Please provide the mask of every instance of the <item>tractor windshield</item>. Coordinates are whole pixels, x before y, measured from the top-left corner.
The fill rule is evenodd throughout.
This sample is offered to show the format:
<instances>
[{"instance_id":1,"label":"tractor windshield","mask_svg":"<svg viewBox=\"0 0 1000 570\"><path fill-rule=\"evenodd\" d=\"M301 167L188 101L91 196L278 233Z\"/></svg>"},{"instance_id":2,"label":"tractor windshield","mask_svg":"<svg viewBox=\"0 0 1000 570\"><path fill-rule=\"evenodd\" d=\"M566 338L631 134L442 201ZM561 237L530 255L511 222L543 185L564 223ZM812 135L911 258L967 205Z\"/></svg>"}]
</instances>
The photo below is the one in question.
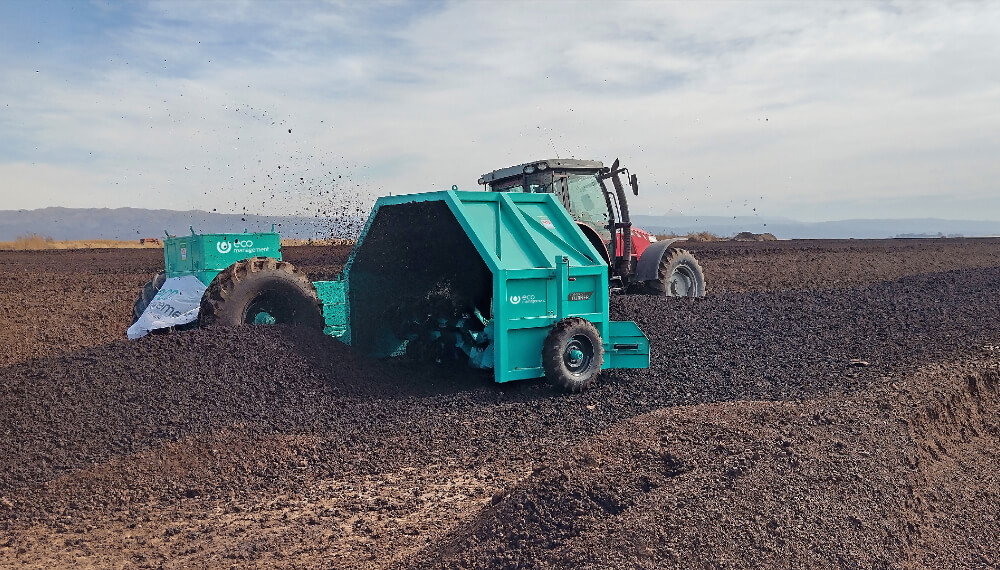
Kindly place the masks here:
<instances>
[{"instance_id":1,"label":"tractor windshield","mask_svg":"<svg viewBox=\"0 0 1000 570\"><path fill-rule=\"evenodd\" d=\"M609 221L609 213L603 191L596 176L592 174L568 174L566 178L569 201L568 210L576 220L589 224L601 234L606 234Z\"/></svg>"},{"instance_id":2,"label":"tractor windshield","mask_svg":"<svg viewBox=\"0 0 1000 570\"><path fill-rule=\"evenodd\" d=\"M607 227L609 223L609 213L603 190L595 174L591 173L577 173L561 171L550 171L491 183L491 190L501 192L553 193L558 196L573 218L594 228L606 240L610 240L610 233Z\"/></svg>"}]
</instances>

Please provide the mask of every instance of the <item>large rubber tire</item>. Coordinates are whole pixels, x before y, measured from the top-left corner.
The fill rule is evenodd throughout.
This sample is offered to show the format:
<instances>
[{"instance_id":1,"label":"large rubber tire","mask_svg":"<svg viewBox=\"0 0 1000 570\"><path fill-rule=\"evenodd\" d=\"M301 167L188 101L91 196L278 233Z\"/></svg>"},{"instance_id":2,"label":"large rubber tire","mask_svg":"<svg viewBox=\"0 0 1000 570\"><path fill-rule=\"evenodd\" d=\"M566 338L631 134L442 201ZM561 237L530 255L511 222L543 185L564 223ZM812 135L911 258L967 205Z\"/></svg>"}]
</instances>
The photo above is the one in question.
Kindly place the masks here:
<instances>
[{"instance_id":1,"label":"large rubber tire","mask_svg":"<svg viewBox=\"0 0 1000 570\"><path fill-rule=\"evenodd\" d=\"M562 320L555 324L548 334L543 344L543 367L547 380L557 386L571 392L580 392L590 387L599 375L603 364L604 353L602 340L596 327L588 320L576 316Z\"/></svg>"},{"instance_id":2,"label":"large rubber tire","mask_svg":"<svg viewBox=\"0 0 1000 570\"><path fill-rule=\"evenodd\" d=\"M319 330L324 326L321 304L314 286L304 273L294 268L293 264L267 257L255 257L233 264L218 274L204 293L200 304L199 321L200 326L235 326L266 323L299 325Z\"/></svg>"},{"instance_id":3,"label":"large rubber tire","mask_svg":"<svg viewBox=\"0 0 1000 570\"><path fill-rule=\"evenodd\" d=\"M166 272L159 272L148 282L144 286L138 298L134 304L133 311L133 324L138 320L162 286L166 279Z\"/></svg>"},{"instance_id":4,"label":"large rubber tire","mask_svg":"<svg viewBox=\"0 0 1000 570\"><path fill-rule=\"evenodd\" d=\"M661 259L658 269L658 279L645 282L648 293L661 296L700 297L705 296L705 282L703 270L694 256L686 250L672 248L667 250Z\"/></svg>"}]
</instances>

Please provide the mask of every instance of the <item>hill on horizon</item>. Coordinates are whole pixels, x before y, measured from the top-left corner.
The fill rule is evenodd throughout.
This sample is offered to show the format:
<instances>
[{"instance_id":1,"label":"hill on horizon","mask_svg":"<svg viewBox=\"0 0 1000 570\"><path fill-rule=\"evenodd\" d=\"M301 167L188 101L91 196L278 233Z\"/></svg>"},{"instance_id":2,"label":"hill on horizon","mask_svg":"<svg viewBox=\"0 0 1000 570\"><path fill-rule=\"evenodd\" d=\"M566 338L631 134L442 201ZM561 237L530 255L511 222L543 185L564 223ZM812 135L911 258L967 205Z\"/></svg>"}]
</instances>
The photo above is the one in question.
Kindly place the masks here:
<instances>
[{"instance_id":1,"label":"hill on horizon","mask_svg":"<svg viewBox=\"0 0 1000 570\"><path fill-rule=\"evenodd\" d=\"M855 219L815 222L803 222L787 218L767 218L755 216L692 216L674 213L664 215L633 215L632 220L635 225L653 233L682 235L705 232L721 236L732 236L741 232L770 233L781 239L881 239L899 237L931 237L946 236L979 237L1000 236L1000 221L976 220L953 220L933 218L873 219Z\"/></svg>"},{"instance_id":2,"label":"hill on horizon","mask_svg":"<svg viewBox=\"0 0 1000 570\"><path fill-rule=\"evenodd\" d=\"M147 237L163 237L165 231L173 235L187 234L192 226L199 233L258 231L269 231L272 226L285 237L299 239L340 237L352 238L358 235L365 222L363 216L325 217L241 215L191 210L182 211L161 209L125 208L72 208L50 207L36 210L0 210L0 241L9 241L28 234L38 234L58 240L110 239L129 240ZM631 218L635 225L653 233L682 235L705 232L727 237L743 232L770 233L781 239L877 239L899 237L963 236L968 237L1000 236L1000 221L972 220L952 220L932 218L885 219L860 219L817 222L802 222L786 218L765 218L754 216L693 216L671 213L663 216L635 215Z\"/></svg>"},{"instance_id":3,"label":"hill on horizon","mask_svg":"<svg viewBox=\"0 0 1000 570\"><path fill-rule=\"evenodd\" d=\"M58 240L110 239L115 240L130 240L148 237L163 238L166 231L173 236L189 233L191 228L200 233L228 233L270 231L272 226L284 237L302 239L340 237L356 237L365 220L359 217L328 218L324 217L244 215L238 214L223 214L198 210L181 211L161 209L123 208L72 208L51 207L35 210L0 210L0 241L9 241L26 234L40 234Z\"/></svg>"}]
</instances>

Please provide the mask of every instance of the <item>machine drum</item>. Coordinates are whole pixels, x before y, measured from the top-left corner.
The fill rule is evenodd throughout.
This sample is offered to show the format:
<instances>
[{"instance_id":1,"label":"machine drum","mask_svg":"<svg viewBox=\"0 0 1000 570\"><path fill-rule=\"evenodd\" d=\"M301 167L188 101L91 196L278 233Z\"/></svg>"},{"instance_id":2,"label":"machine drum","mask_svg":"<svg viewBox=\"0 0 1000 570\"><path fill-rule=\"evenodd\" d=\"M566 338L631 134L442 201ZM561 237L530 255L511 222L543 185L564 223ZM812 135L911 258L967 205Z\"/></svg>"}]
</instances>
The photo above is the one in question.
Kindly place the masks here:
<instances>
[{"instance_id":1,"label":"machine drum","mask_svg":"<svg viewBox=\"0 0 1000 570\"><path fill-rule=\"evenodd\" d=\"M598 376L603 366L604 356L603 344L597 328L588 320L577 317L563 319L555 324L546 337L543 345L542 362L546 378L552 383L571 392L580 392L588 388Z\"/></svg>"},{"instance_id":2,"label":"machine drum","mask_svg":"<svg viewBox=\"0 0 1000 570\"><path fill-rule=\"evenodd\" d=\"M210 325L236 326L248 324L292 324L321 330L325 325L322 310L315 287L305 274L295 269L292 264L267 257L256 257L235 263L217 275L202 297L198 323L203 326Z\"/></svg>"}]
</instances>

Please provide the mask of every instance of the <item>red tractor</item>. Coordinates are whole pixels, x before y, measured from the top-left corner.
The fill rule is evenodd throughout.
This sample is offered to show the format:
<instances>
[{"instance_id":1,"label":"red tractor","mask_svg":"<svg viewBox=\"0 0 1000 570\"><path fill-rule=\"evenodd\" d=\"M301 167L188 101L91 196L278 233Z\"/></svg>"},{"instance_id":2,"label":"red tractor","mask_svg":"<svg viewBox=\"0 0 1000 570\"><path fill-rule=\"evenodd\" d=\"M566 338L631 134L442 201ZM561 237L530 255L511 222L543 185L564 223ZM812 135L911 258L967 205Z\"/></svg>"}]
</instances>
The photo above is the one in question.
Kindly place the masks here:
<instances>
[{"instance_id":1,"label":"red tractor","mask_svg":"<svg viewBox=\"0 0 1000 570\"><path fill-rule=\"evenodd\" d=\"M480 177L478 183L495 192L542 192L555 194L609 265L610 286L611 290L672 296L700 297L705 294L704 275L699 263L691 253L671 246L677 239L659 240L651 234L632 225L621 175L625 174L634 195L638 194L637 176L620 167L617 158L609 169L599 161L571 159L548 159L496 170ZM606 185L610 179L612 189Z\"/></svg>"}]
</instances>

